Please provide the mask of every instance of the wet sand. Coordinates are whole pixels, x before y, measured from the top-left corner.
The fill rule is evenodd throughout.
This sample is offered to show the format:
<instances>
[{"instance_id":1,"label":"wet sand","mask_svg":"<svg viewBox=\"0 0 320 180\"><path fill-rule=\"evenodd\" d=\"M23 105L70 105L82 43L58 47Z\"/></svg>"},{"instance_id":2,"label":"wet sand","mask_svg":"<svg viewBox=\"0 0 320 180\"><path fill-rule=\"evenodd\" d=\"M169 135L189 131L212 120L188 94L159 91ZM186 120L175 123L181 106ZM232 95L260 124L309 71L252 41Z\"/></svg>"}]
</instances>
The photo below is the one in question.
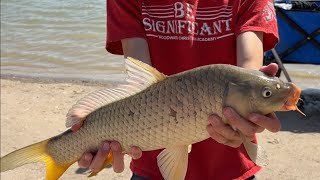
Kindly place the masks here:
<instances>
[{"instance_id":1,"label":"wet sand","mask_svg":"<svg viewBox=\"0 0 320 180\"><path fill-rule=\"evenodd\" d=\"M104 85L85 82L62 82L46 80L38 80L30 79L21 81L13 79L1 79L1 156L21 147L46 139L64 131L65 129L65 116L70 107L80 98L88 93L106 86ZM260 143L268 154L269 160L269 165L261 170L257 175L259 180L276 179L316 179L320 177L320 114L306 117L304 117L299 114L293 112L278 114L282 122L282 130L277 133L271 133L266 131L258 135ZM43 164L33 164L24 166L8 172L1 173L1 180L44 179L45 172ZM120 174L113 173L112 168L105 169L96 177L91 179L129 179L131 175L128 165L130 160L127 156L126 161L126 168L124 172ZM60 179L87 179L84 174L75 174L78 167L75 163ZM308 104L308 107L320 106L320 105Z\"/></svg>"}]
</instances>

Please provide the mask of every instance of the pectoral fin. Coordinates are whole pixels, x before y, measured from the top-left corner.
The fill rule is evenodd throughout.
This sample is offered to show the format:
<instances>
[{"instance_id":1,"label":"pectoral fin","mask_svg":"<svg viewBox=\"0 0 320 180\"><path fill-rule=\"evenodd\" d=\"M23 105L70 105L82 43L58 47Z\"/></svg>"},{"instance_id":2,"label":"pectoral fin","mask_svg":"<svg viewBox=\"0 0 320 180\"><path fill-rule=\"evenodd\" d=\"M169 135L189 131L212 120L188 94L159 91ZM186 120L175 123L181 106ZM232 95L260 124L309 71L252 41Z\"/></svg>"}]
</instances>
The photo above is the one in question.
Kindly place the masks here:
<instances>
[{"instance_id":1,"label":"pectoral fin","mask_svg":"<svg viewBox=\"0 0 320 180\"><path fill-rule=\"evenodd\" d=\"M170 148L165 149L158 155L157 160L158 166L162 175L165 180L184 180L184 179L186 175L188 163L188 147L187 145L185 146L178 146Z\"/></svg>"},{"instance_id":2,"label":"pectoral fin","mask_svg":"<svg viewBox=\"0 0 320 180\"><path fill-rule=\"evenodd\" d=\"M268 159L266 151L260 146L259 145L254 143L250 141L241 133L240 134L243 141L244 146L248 155L253 162L258 165L262 167L264 167L268 165Z\"/></svg>"}]
</instances>

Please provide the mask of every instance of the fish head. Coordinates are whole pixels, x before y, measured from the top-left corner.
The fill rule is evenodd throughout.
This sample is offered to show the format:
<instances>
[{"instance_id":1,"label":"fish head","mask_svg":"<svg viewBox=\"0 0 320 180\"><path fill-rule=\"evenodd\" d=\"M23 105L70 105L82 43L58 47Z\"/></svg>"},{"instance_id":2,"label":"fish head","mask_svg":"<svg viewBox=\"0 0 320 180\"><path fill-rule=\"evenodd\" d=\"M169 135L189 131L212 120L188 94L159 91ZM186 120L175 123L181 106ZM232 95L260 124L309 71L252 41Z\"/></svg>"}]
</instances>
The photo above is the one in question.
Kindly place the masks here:
<instances>
[{"instance_id":1,"label":"fish head","mask_svg":"<svg viewBox=\"0 0 320 180\"><path fill-rule=\"evenodd\" d=\"M261 72L248 70L250 71L237 77L236 80L229 82L227 86L224 98L224 102L225 106L229 106L235 109L238 113L244 117L247 117L251 112L259 113L265 115L273 112L280 111L288 111L295 110L303 114L298 108L297 104L300 98L301 89L292 83L287 83L276 77L272 77L265 74Z\"/></svg>"}]
</instances>

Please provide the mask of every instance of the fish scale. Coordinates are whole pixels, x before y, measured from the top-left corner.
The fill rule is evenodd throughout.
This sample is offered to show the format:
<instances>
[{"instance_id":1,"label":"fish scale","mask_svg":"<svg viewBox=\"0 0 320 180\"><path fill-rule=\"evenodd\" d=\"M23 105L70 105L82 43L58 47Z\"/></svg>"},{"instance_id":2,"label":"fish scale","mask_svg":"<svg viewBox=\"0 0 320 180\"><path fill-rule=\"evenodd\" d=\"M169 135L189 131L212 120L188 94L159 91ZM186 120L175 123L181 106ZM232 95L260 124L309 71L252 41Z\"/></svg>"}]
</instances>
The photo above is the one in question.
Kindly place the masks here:
<instances>
[{"instance_id":1,"label":"fish scale","mask_svg":"<svg viewBox=\"0 0 320 180\"><path fill-rule=\"evenodd\" d=\"M76 103L67 114L67 125L69 126L85 120L81 128L75 132L69 130L52 138L21 149L11 153L1 159L1 171L5 171L28 163L37 162L41 160L46 163L47 171L47 180L54 180L60 177L67 168L81 157L84 152L96 152L103 141L119 141L125 154L131 146L138 146L144 151L163 149L158 156L157 160L160 171L164 178L170 180L184 179L187 170L188 154L188 145L207 139L209 135L206 129L209 115L214 114L219 116L226 122L222 112L222 107L229 106L235 109L241 116L245 117L251 112L258 112L262 114L267 114L281 109L290 110L296 110L296 104L299 98L300 90L292 84L283 82L277 78L269 77L258 71L250 70L228 65L208 65L167 77L151 67L144 64L139 61L128 59L126 63L129 75L128 84L114 89L102 90L88 95ZM259 147L248 140L239 132L248 155L254 162L264 160L260 154ZM266 86L272 90L275 95L267 99L261 95ZM112 158L108 157L104 165L110 163ZM93 173L89 176L97 174Z\"/></svg>"}]
</instances>

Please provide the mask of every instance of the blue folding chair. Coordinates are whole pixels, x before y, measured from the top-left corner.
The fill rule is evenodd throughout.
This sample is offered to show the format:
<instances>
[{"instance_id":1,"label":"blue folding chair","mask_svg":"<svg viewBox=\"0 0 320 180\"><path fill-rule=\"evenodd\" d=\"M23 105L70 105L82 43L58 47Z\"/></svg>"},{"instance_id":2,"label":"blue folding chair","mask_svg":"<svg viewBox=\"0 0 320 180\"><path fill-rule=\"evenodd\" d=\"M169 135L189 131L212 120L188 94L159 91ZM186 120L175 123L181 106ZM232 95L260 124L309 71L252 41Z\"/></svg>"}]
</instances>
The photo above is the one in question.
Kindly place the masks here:
<instances>
[{"instance_id":1,"label":"blue folding chair","mask_svg":"<svg viewBox=\"0 0 320 180\"><path fill-rule=\"evenodd\" d=\"M291 80L282 62L293 63L297 63L320 64L320 1L295 1L280 3L276 1L275 6L277 18L279 33L280 41L275 48L265 54L265 64L272 62L278 63L280 68L289 81ZM278 77L280 75L280 71L277 74Z\"/></svg>"}]
</instances>

